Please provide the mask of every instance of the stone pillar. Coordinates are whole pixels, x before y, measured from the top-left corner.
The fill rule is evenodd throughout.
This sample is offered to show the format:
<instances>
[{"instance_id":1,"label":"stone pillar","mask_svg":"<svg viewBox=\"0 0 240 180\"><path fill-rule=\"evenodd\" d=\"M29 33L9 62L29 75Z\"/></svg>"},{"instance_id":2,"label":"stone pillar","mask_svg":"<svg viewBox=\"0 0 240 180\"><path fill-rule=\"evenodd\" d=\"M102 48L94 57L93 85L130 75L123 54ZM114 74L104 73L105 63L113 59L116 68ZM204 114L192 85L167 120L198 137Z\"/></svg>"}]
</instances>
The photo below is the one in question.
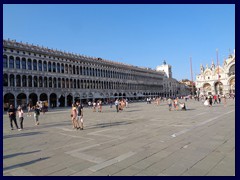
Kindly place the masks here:
<instances>
[{"instance_id":1,"label":"stone pillar","mask_svg":"<svg viewBox=\"0 0 240 180\"><path fill-rule=\"evenodd\" d=\"M64 99L65 97L65 107L67 107L67 96L65 95Z\"/></svg>"}]
</instances>

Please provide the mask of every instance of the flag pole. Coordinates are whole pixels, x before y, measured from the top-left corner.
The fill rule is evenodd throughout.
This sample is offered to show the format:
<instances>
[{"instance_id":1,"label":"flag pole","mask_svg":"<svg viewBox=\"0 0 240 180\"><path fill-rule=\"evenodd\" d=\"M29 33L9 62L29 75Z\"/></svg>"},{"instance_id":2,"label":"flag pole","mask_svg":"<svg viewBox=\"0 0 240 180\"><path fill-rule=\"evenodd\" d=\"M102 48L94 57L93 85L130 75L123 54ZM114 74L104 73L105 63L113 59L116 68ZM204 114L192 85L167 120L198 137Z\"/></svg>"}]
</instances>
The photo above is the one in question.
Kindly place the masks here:
<instances>
[{"instance_id":1,"label":"flag pole","mask_svg":"<svg viewBox=\"0 0 240 180\"><path fill-rule=\"evenodd\" d=\"M194 94L193 84L193 80L192 67L192 57L190 57L190 64L191 74L191 78L192 84L191 82L192 86L192 97Z\"/></svg>"}]
</instances>

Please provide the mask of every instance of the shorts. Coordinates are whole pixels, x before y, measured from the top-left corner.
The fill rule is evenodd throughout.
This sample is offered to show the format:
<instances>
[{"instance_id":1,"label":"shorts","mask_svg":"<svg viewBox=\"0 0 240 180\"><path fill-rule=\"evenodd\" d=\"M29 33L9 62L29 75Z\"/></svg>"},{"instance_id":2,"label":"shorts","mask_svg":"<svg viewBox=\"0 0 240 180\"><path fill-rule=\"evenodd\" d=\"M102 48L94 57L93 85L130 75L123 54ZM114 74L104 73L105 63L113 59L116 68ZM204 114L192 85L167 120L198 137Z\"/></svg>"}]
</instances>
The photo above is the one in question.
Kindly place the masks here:
<instances>
[{"instance_id":1,"label":"shorts","mask_svg":"<svg viewBox=\"0 0 240 180\"><path fill-rule=\"evenodd\" d=\"M83 117L81 116L77 116L77 120L81 120L79 121L83 123Z\"/></svg>"}]
</instances>

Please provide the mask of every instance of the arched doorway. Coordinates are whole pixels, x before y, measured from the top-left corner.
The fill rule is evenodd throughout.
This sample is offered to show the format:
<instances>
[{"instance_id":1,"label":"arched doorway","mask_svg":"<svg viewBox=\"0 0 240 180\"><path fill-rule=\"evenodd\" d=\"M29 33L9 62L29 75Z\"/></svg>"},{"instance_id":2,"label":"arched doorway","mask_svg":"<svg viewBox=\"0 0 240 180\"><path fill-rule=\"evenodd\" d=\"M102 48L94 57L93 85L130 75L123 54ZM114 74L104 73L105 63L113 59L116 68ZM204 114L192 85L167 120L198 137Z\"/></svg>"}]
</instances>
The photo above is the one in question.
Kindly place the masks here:
<instances>
[{"instance_id":1,"label":"arched doorway","mask_svg":"<svg viewBox=\"0 0 240 180\"><path fill-rule=\"evenodd\" d=\"M40 101L48 101L48 97L47 94L43 93L41 94L40 95Z\"/></svg>"},{"instance_id":2,"label":"arched doorway","mask_svg":"<svg viewBox=\"0 0 240 180\"><path fill-rule=\"evenodd\" d=\"M222 82L216 82L214 86L215 92L215 94L221 94L222 96L223 92L223 86Z\"/></svg>"},{"instance_id":3,"label":"arched doorway","mask_svg":"<svg viewBox=\"0 0 240 180\"><path fill-rule=\"evenodd\" d=\"M211 95L212 94L211 91L211 85L208 83L207 83L203 85L203 94L206 95Z\"/></svg>"},{"instance_id":4,"label":"arched doorway","mask_svg":"<svg viewBox=\"0 0 240 180\"><path fill-rule=\"evenodd\" d=\"M59 103L60 103L59 107L64 107L65 105L65 98L62 94L59 99Z\"/></svg>"},{"instance_id":5,"label":"arched doorway","mask_svg":"<svg viewBox=\"0 0 240 180\"><path fill-rule=\"evenodd\" d=\"M31 93L29 96L29 102L31 106L35 106L38 100L38 96L34 93Z\"/></svg>"},{"instance_id":6,"label":"arched doorway","mask_svg":"<svg viewBox=\"0 0 240 180\"><path fill-rule=\"evenodd\" d=\"M72 94L71 96L70 93L67 97L67 106L72 106L73 100Z\"/></svg>"},{"instance_id":7,"label":"arched doorway","mask_svg":"<svg viewBox=\"0 0 240 180\"><path fill-rule=\"evenodd\" d=\"M229 87L230 85L229 92L231 94L235 94L235 78L232 78L229 82Z\"/></svg>"},{"instance_id":8,"label":"arched doorway","mask_svg":"<svg viewBox=\"0 0 240 180\"><path fill-rule=\"evenodd\" d=\"M55 93L51 93L53 94L50 94L50 105L52 108L57 106L57 95Z\"/></svg>"},{"instance_id":9,"label":"arched doorway","mask_svg":"<svg viewBox=\"0 0 240 180\"><path fill-rule=\"evenodd\" d=\"M27 104L27 98L26 94L22 93L20 93L17 97L17 106L19 106L20 105L24 110L26 108Z\"/></svg>"},{"instance_id":10,"label":"arched doorway","mask_svg":"<svg viewBox=\"0 0 240 180\"><path fill-rule=\"evenodd\" d=\"M4 95L4 110L7 110L9 108L10 104L13 104L15 107L15 98L13 94L12 93L8 93Z\"/></svg>"}]
</instances>

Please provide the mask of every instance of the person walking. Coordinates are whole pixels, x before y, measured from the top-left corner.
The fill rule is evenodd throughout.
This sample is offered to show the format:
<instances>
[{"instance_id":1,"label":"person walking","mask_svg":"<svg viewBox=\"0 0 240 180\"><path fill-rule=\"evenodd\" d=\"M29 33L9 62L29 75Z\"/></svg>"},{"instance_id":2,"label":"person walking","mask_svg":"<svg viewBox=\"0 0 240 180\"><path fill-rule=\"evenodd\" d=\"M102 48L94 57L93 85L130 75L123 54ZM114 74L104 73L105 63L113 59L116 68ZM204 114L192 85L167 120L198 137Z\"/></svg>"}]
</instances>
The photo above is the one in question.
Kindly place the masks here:
<instances>
[{"instance_id":1,"label":"person walking","mask_svg":"<svg viewBox=\"0 0 240 180\"><path fill-rule=\"evenodd\" d=\"M83 107L78 101L77 104L77 118L76 123L80 130L83 130ZM79 122L80 120L80 124L79 126Z\"/></svg>"},{"instance_id":2,"label":"person walking","mask_svg":"<svg viewBox=\"0 0 240 180\"><path fill-rule=\"evenodd\" d=\"M217 99L217 95L215 95L213 97L214 101L214 105L216 102L218 105Z\"/></svg>"},{"instance_id":3,"label":"person walking","mask_svg":"<svg viewBox=\"0 0 240 180\"><path fill-rule=\"evenodd\" d=\"M212 97L213 96L209 96L209 100L208 98L209 103L209 107L212 107L212 102L213 104Z\"/></svg>"},{"instance_id":4,"label":"person walking","mask_svg":"<svg viewBox=\"0 0 240 180\"><path fill-rule=\"evenodd\" d=\"M15 130L13 129L13 125L12 123L13 121L15 125L18 130L20 131L20 130L17 123L16 118L16 110L12 104L11 104L8 110L8 113L10 121L11 130Z\"/></svg>"},{"instance_id":5,"label":"person walking","mask_svg":"<svg viewBox=\"0 0 240 180\"><path fill-rule=\"evenodd\" d=\"M18 108L18 113L20 124L20 130L23 130L23 123L24 117L24 113L21 107Z\"/></svg>"},{"instance_id":6,"label":"person walking","mask_svg":"<svg viewBox=\"0 0 240 180\"><path fill-rule=\"evenodd\" d=\"M73 124L73 129L78 129L79 127L78 125L77 127L76 120L77 116L77 112L76 105L74 104L72 104L71 114L72 126Z\"/></svg>"},{"instance_id":7,"label":"person walking","mask_svg":"<svg viewBox=\"0 0 240 180\"><path fill-rule=\"evenodd\" d=\"M96 112L96 102L94 100L93 105L93 112Z\"/></svg>"},{"instance_id":8,"label":"person walking","mask_svg":"<svg viewBox=\"0 0 240 180\"><path fill-rule=\"evenodd\" d=\"M169 111L171 111L172 107L172 99L169 97L167 101L169 107Z\"/></svg>"},{"instance_id":9,"label":"person walking","mask_svg":"<svg viewBox=\"0 0 240 180\"><path fill-rule=\"evenodd\" d=\"M115 104L117 112L119 112L119 103L118 99L116 99Z\"/></svg>"},{"instance_id":10,"label":"person walking","mask_svg":"<svg viewBox=\"0 0 240 180\"><path fill-rule=\"evenodd\" d=\"M39 120L40 110L38 105L34 106L34 115L35 125L39 125Z\"/></svg>"}]
</instances>

